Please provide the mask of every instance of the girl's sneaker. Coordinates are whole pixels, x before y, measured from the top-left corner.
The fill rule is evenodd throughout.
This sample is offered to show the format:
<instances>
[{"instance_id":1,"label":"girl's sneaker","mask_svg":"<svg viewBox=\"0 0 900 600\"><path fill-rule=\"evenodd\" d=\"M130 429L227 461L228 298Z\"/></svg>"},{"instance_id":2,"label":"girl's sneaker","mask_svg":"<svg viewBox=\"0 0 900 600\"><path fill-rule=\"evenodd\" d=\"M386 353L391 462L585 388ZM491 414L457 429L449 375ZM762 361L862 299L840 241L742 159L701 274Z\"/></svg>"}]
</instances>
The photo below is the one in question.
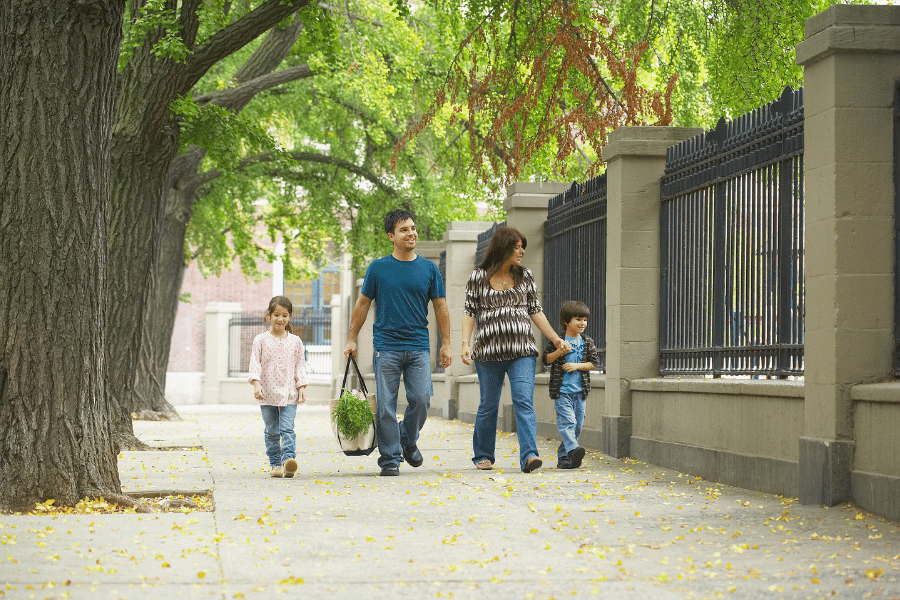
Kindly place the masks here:
<instances>
[{"instance_id":1,"label":"girl's sneaker","mask_svg":"<svg viewBox=\"0 0 900 600\"><path fill-rule=\"evenodd\" d=\"M281 466L271 466L270 477L275 478L281 478L285 475Z\"/></svg>"},{"instance_id":2,"label":"girl's sneaker","mask_svg":"<svg viewBox=\"0 0 900 600\"><path fill-rule=\"evenodd\" d=\"M289 458L284 462L283 471L283 476L286 478L292 478L297 470L298 469L298 465L297 461L293 458Z\"/></svg>"}]
</instances>

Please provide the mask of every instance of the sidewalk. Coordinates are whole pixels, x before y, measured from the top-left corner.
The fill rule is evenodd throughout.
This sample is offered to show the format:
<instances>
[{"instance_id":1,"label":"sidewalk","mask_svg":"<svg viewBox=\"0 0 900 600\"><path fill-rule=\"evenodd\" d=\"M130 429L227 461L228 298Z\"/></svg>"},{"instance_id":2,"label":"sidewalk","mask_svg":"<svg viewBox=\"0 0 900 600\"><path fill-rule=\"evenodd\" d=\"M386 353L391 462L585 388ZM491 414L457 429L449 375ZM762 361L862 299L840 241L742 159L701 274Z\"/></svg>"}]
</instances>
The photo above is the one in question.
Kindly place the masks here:
<instances>
[{"instance_id":1,"label":"sidewalk","mask_svg":"<svg viewBox=\"0 0 900 600\"><path fill-rule=\"evenodd\" d=\"M123 487L127 492L213 492L215 512L0 517L0 599L51 598L169 599L174 598L294 598L352 600L452 598L540 599L594 596L606 599L769 598L900 598L900 526L844 506L827 509L700 480L652 466L589 453L581 471L555 470L555 441L538 440L545 467L530 476L518 471L515 435L498 434L498 470L477 471L470 461L471 425L429 419L419 444L426 462L418 470L402 464L400 478L379 478L376 457L344 457L333 440L325 407L300 407L296 421L299 473L294 479L269 479L258 408L247 406L179 407L185 422L135 422L136 434L153 446L172 450L124 453L119 461Z\"/></svg>"}]
</instances>

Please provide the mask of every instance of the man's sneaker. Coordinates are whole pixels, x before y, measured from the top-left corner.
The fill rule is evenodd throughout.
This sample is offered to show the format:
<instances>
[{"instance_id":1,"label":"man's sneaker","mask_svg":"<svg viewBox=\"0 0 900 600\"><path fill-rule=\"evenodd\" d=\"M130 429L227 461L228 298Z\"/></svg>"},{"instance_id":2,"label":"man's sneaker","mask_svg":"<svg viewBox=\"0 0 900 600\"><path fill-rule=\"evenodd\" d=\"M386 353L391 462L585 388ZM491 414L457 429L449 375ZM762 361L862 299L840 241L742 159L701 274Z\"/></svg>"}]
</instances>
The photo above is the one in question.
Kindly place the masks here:
<instances>
[{"instance_id":1,"label":"man's sneaker","mask_svg":"<svg viewBox=\"0 0 900 600\"><path fill-rule=\"evenodd\" d=\"M558 458L558 462L557 467L559 469L571 469L573 468L571 460L567 456L563 456Z\"/></svg>"},{"instance_id":2,"label":"man's sneaker","mask_svg":"<svg viewBox=\"0 0 900 600\"><path fill-rule=\"evenodd\" d=\"M571 468L576 469L580 467L586 452L584 448L579 446L574 449L568 453L568 458L571 462Z\"/></svg>"},{"instance_id":3,"label":"man's sneaker","mask_svg":"<svg viewBox=\"0 0 900 600\"><path fill-rule=\"evenodd\" d=\"M381 468L380 476L399 476L399 468L397 465L389 464Z\"/></svg>"},{"instance_id":4,"label":"man's sneaker","mask_svg":"<svg viewBox=\"0 0 900 600\"><path fill-rule=\"evenodd\" d=\"M283 478L284 474L282 466L271 466L270 477L275 478Z\"/></svg>"},{"instance_id":5,"label":"man's sneaker","mask_svg":"<svg viewBox=\"0 0 900 600\"><path fill-rule=\"evenodd\" d=\"M424 460L417 446L415 445L402 445L402 454L405 461L413 467L418 467L422 465Z\"/></svg>"},{"instance_id":6,"label":"man's sneaker","mask_svg":"<svg viewBox=\"0 0 900 600\"><path fill-rule=\"evenodd\" d=\"M293 458L288 458L284 463L283 468L284 478L292 478L298 469L298 465L297 461Z\"/></svg>"}]
</instances>

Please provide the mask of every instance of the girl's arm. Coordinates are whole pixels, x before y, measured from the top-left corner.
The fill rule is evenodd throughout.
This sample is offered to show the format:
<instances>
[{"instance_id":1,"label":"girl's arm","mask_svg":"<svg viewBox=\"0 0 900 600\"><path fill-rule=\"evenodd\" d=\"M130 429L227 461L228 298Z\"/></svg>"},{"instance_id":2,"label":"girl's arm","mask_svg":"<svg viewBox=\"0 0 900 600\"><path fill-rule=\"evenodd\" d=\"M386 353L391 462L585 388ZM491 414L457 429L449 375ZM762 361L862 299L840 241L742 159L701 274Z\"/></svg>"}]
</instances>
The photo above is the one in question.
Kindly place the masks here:
<instances>
[{"instance_id":1,"label":"girl's arm","mask_svg":"<svg viewBox=\"0 0 900 600\"><path fill-rule=\"evenodd\" d=\"M303 342L298 337L299 341L297 351L297 355L295 363L295 385L298 391L298 404L306 402L306 390L308 383L308 379L306 374L305 349Z\"/></svg>"},{"instance_id":2,"label":"girl's arm","mask_svg":"<svg viewBox=\"0 0 900 600\"><path fill-rule=\"evenodd\" d=\"M258 335L253 341L248 369L249 373L248 381L254 386L254 398L260 400L264 400L264 393L260 384L261 372L261 339Z\"/></svg>"}]
</instances>

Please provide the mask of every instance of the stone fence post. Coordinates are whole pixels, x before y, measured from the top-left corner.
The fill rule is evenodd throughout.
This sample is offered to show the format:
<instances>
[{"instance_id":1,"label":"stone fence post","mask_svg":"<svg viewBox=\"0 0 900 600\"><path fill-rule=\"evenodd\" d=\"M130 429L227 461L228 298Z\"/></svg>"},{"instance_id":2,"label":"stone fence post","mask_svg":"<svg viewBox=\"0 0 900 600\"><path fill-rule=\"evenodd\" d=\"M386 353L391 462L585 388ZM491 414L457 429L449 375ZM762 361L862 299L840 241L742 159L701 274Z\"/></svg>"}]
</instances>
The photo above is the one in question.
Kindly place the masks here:
<instances>
[{"instance_id":1,"label":"stone fence post","mask_svg":"<svg viewBox=\"0 0 900 600\"><path fill-rule=\"evenodd\" d=\"M209 302L206 306L205 359L205 374L201 400L201 404L220 404L220 395L221 381L227 378L229 351L231 347L229 336L229 320L235 315L241 314L241 304L232 302Z\"/></svg>"},{"instance_id":2,"label":"stone fence post","mask_svg":"<svg viewBox=\"0 0 900 600\"><path fill-rule=\"evenodd\" d=\"M894 151L892 106L896 79L900 79L900 7L835 5L806 21L806 39L796 49L797 64L804 66L806 251L805 380L804 433L799 442L799 492L801 503L833 505L850 499L854 428L852 386L889 379L893 347L894 253Z\"/></svg>"},{"instance_id":3,"label":"stone fence post","mask_svg":"<svg viewBox=\"0 0 900 600\"><path fill-rule=\"evenodd\" d=\"M608 145L602 150L602 159L607 162L607 246L605 410L602 419L602 452L617 458L629 456L632 427L632 410L630 382L635 379L654 377L659 375L660 180L665 170L667 148L704 131L696 128L654 127L623 127L611 132Z\"/></svg>"}]
</instances>

